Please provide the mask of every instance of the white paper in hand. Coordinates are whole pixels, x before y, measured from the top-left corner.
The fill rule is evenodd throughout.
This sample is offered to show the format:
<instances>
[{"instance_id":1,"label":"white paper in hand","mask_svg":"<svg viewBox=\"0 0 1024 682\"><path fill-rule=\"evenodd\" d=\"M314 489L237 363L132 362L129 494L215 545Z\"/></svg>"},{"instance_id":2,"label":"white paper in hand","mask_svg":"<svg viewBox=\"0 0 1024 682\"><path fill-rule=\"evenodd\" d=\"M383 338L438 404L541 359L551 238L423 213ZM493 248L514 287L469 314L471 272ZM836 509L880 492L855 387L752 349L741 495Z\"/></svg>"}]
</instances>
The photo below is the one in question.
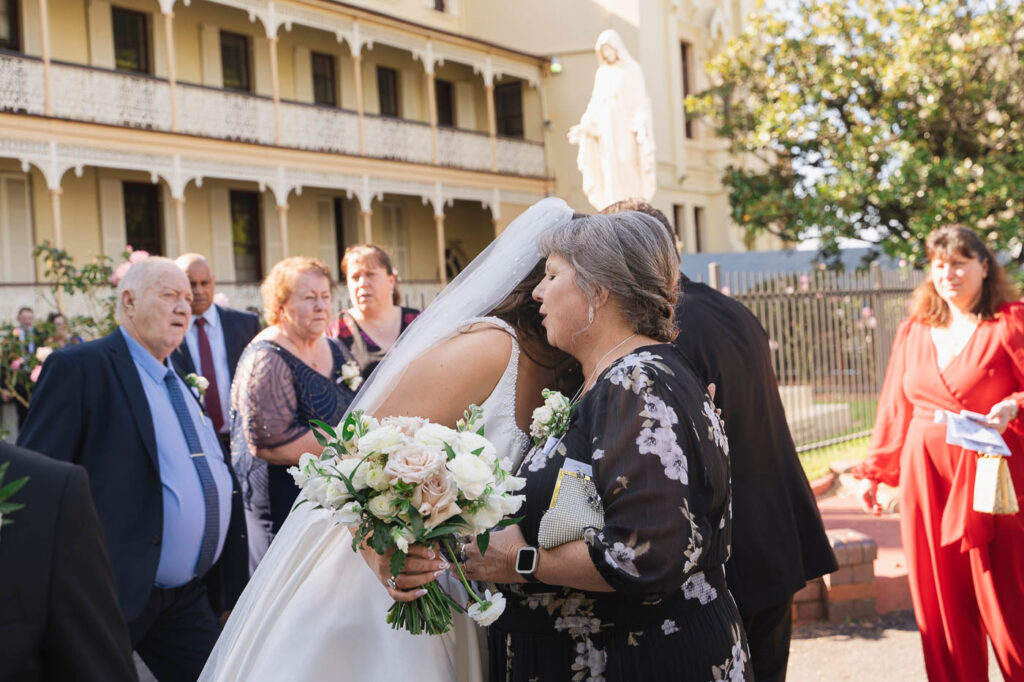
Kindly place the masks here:
<instances>
[{"instance_id":1,"label":"white paper in hand","mask_svg":"<svg viewBox=\"0 0 1024 682\"><path fill-rule=\"evenodd\" d=\"M1005 456L1010 456L1011 452L998 430L977 420L973 413L966 415L943 410L936 410L935 423L945 423L947 427L947 443L958 446L981 453L995 454Z\"/></svg>"}]
</instances>

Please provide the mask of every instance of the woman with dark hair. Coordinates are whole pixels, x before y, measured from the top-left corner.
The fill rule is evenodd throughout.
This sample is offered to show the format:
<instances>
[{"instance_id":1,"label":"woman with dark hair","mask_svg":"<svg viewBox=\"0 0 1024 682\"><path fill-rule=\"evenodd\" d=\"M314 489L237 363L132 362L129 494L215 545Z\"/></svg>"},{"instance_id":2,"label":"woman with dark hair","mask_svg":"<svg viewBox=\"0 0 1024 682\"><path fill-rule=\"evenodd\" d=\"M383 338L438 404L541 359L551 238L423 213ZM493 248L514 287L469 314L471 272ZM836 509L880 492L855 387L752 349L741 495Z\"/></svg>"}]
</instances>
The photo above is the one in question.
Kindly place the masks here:
<instances>
[{"instance_id":1,"label":"woman with dark hair","mask_svg":"<svg viewBox=\"0 0 1024 682\"><path fill-rule=\"evenodd\" d=\"M358 363L363 377L368 377L401 334L418 315L418 310L401 306L397 284L398 276L387 253L381 247L371 244L348 246L341 261L342 275L346 280L351 306L340 314L338 319L332 323L330 334L346 345Z\"/></svg>"},{"instance_id":2,"label":"woman with dark hair","mask_svg":"<svg viewBox=\"0 0 1024 682\"><path fill-rule=\"evenodd\" d=\"M931 275L915 291L911 315L897 330L880 399L868 457L853 471L862 481L861 498L866 511L881 513L875 494L880 481L900 488L900 524L916 618L921 635L929 681L988 681L988 633L1005 680L1024 680L1024 513L997 516L972 509L978 454L946 443L946 426L935 422L937 410L979 412L988 425L999 430L1014 456L1004 458L1019 496L1024 490L1024 422L1018 417L1024 402L1024 307L992 252L972 230L960 225L949 225L931 232L925 244Z\"/></svg>"}]
</instances>

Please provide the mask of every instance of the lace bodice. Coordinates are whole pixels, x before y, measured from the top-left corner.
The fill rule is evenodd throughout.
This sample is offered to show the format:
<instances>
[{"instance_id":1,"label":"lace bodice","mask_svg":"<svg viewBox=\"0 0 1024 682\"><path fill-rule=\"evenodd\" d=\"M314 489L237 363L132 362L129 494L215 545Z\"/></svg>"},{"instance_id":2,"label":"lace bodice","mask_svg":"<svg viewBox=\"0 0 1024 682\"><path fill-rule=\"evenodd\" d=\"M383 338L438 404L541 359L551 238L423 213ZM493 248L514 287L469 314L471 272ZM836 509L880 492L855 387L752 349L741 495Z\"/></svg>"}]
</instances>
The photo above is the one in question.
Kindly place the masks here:
<instances>
[{"instance_id":1,"label":"lace bodice","mask_svg":"<svg viewBox=\"0 0 1024 682\"><path fill-rule=\"evenodd\" d=\"M501 457L509 459L510 470L515 471L518 467L531 443L531 439L518 426L516 420L516 388L520 350L514 328L505 321L495 317L481 317L468 320L462 328L483 322L499 328L511 335L513 342L508 364L502 376L491 393L480 407L484 410L484 421L485 435L496 447Z\"/></svg>"}]
</instances>

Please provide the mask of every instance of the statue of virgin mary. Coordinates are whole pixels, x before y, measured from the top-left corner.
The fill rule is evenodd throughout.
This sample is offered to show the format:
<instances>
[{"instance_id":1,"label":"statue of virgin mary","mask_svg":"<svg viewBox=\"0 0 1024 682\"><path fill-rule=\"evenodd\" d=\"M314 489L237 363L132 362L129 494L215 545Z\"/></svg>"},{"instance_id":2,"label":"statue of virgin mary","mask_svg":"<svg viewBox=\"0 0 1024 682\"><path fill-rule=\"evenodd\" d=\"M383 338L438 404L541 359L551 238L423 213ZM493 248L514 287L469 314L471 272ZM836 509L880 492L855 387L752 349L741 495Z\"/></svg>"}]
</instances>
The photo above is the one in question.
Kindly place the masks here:
<instances>
[{"instance_id":1,"label":"statue of virgin mary","mask_svg":"<svg viewBox=\"0 0 1024 682\"><path fill-rule=\"evenodd\" d=\"M649 201L656 191L656 165L651 106L640 65L630 54L616 30L608 29L599 35L595 48L600 63L596 73L591 99L579 123L568 132L569 142L579 146L577 165L583 176L583 189L591 204L599 210L618 201L639 196Z\"/></svg>"}]
</instances>

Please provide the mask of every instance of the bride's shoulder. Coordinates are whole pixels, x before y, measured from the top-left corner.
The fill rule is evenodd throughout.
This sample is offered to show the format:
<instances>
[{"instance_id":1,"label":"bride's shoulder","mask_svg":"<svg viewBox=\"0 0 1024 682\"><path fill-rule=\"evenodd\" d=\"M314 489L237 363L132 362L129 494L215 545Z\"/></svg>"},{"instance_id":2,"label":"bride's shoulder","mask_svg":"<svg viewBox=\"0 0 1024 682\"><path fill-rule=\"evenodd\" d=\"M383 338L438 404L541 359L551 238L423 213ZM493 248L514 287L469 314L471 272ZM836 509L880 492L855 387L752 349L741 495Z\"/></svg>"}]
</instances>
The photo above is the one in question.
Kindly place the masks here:
<instances>
[{"instance_id":1,"label":"bride's shoulder","mask_svg":"<svg viewBox=\"0 0 1024 682\"><path fill-rule=\"evenodd\" d=\"M478 322L463 329L442 343L429 353L436 359L450 359L458 361L460 366L469 365L481 370L491 367L503 371L509 359L514 342L512 337L502 329L484 322Z\"/></svg>"}]
</instances>

